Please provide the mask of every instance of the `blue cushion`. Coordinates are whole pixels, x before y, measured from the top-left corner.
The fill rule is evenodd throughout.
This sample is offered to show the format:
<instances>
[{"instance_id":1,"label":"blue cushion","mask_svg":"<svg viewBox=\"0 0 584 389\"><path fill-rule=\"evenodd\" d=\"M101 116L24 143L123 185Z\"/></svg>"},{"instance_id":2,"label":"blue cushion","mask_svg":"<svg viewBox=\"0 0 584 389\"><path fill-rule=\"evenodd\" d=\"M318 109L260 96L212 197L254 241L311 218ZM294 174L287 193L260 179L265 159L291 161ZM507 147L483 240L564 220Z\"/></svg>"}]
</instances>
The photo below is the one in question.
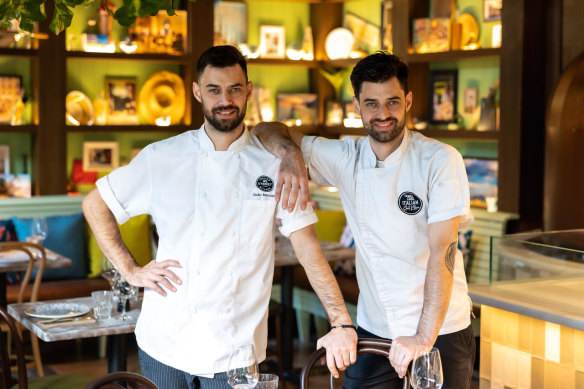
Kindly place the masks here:
<instances>
[{"instance_id":1,"label":"blue cushion","mask_svg":"<svg viewBox=\"0 0 584 389\"><path fill-rule=\"evenodd\" d=\"M85 225L83 213L77 213L72 215L63 215L46 217L48 232L46 240L44 242L44 246L72 260L72 266L68 268L54 269L46 269L43 275L43 279L49 280L53 279L62 279L85 278L87 274L87 263L85 235ZM31 234L32 219L22 219L13 217L12 220L14 223L17 237L19 241L25 241Z\"/></svg>"}]
</instances>

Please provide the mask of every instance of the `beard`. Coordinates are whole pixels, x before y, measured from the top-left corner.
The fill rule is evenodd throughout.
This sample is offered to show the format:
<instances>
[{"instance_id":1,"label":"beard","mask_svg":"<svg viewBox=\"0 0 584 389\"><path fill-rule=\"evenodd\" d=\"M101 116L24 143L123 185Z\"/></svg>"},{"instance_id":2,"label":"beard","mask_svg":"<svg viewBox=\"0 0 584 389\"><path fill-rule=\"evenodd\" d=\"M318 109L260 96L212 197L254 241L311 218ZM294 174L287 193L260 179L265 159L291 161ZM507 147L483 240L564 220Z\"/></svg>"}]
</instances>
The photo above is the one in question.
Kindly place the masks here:
<instances>
[{"instance_id":1,"label":"beard","mask_svg":"<svg viewBox=\"0 0 584 389\"><path fill-rule=\"evenodd\" d=\"M392 141L398 137L402 132L405 126L405 113L404 118L401 122L397 119L393 117L389 117L384 119L373 119L368 122L363 122L363 125L369 135L375 140L380 143L387 143ZM390 131L384 132L377 131L375 128L375 123L389 121L393 123L393 127Z\"/></svg>"},{"instance_id":2,"label":"beard","mask_svg":"<svg viewBox=\"0 0 584 389\"><path fill-rule=\"evenodd\" d=\"M238 127L242 123L244 118L246 114L246 105L241 109L234 105L219 107L214 108L210 111L203 106L203 110L204 116L209 123L218 131L227 133L232 131ZM227 109L235 111L235 117L231 119L221 119L217 117L217 112L221 110L225 110Z\"/></svg>"}]
</instances>

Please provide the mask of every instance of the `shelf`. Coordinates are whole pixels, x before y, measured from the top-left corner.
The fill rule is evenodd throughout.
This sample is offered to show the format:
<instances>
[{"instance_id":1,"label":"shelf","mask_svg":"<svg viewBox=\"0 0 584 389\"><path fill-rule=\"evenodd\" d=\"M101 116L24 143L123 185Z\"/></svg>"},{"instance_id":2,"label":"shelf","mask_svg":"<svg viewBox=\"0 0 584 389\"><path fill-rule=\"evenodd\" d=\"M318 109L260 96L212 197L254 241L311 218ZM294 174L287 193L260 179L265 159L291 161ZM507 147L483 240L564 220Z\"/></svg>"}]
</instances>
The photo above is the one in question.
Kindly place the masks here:
<instances>
[{"instance_id":1,"label":"shelf","mask_svg":"<svg viewBox=\"0 0 584 389\"><path fill-rule=\"evenodd\" d=\"M164 126L148 125L93 125L89 126L85 125L86 126L67 126L65 130L69 133L109 133L113 132L117 133L144 132L160 132L179 133L194 129L194 127L189 125L175 125L163 127Z\"/></svg>"},{"instance_id":2,"label":"shelf","mask_svg":"<svg viewBox=\"0 0 584 389\"><path fill-rule=\"evenodd\" d=\"M438 61L439 62L455 61L464 59L483 58L496 58L500 56L500 48L484 48L486 49L468 50L462 50L442 52L417 54L408 54L404 60L408 63L425 63Z\"/></svg>"},{"instance_id":3,"label":"shelf","mask_svg":"<svg viewBox=\"0 0 584 389\"><path fill-rule=\"evenodd\" d=\"M67 51L67 58L93 60L128 60L141 61L160 62L186 64L191 61L191 57L188 55L176 55L153 53L126 54L124 53L94 53L78 51Z\"/></svg>"},{"instance_id":4,"label":"shelf","mask_svg":"<svg viewBox=\"0 0 584 389\"><path fill-rule=\"evenodd\" d=\"M14 126L6 124L0 124L0 135L1 133L5 133L16 134L14 133L31 134L36 133L37 131L38 126L30 124Z\"/></svg>"},{"instance_id":5,"label":"shelf","mask_svg":"<svg viewBox=\"0 0 584 389\"><path fill-rule=\"evenodd\" d=\"M35 57L37 54L37 50L29 49L22 49L4 48L0 48L0 56L26 57L31 58L31 57Z\"/></svg>"},{"instance_id":6,"label":"shelf","mask_svg":"<svg viewBox=\"0 0 584 389\"><path fill-rule=\"evenodd\" d=\"M351 58L347 59L327 60L323 60L319 63L324 66L328 66L338 68L346 68L355 66L362 58Z\"/></svg>"},{"instance_id":7,"label":"shelf","mask_svg":"<svg viewBox=\"0 0 584 389\"><path fill-rule=\"evenodd\" d=\"M299 66L311 68L317 68L319 65L319 63L315 61L296 60L284 59L255 58L257 59L248 59L247 61L248 65L255 65L278 66Z\"/></svg>"},{"instance_id":8,"label":"shelf","mask_svg":"<svg viewBox=\"0 0 584 389\"><path fill-rule=\"evenodd\" d=\"M431 138L440 138L463 139L486 140L498 140L499 136L499 131L487 131L465 130L448 130L428 129L426 130L411 130ZM342 126L324 126L323 129L328 135L347 135L368 136L364 128L350 128Z\"/></svg>"}]
</instances>

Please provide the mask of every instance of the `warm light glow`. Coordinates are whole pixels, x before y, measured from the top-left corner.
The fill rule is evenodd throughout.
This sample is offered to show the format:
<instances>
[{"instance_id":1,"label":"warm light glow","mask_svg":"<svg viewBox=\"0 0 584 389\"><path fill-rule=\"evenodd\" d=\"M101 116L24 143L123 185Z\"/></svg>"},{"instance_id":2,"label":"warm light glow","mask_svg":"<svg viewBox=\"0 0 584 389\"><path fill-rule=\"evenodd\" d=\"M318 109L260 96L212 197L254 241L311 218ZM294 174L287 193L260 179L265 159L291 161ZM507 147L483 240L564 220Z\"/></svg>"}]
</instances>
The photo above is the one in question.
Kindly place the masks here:
<instances>
[{"instance_id":1,"label":"warm light glow","mask_svg":"<svg viewBox=\"0 0 584 389\"><path fill-rule=\"evenodd\" d=\"M327 191L333 193L339 192L337 191L339 190L335 187L322 187Z\"/></svg>"},{"instance_id":2,"label":"warm light glow","mask_svg":"<svg viewBox=\"0 0 584 389\"><path fill-rule=\"evenodd\" d=\"M166 116L162 116L155 119L155 124L158 126L169 126L171 123L171 117L168 115L164 115Z\"/></svg>"},{"instance_id":3,"label":"warm light glow","mask_svg":"<svg viewBox=\"0 0 584 389\"><path fill-rule=\"evenodd\" d=\"M301 126L302 124L302 123L301 119L296 119L295 124L297 126Z\"/></svg>"},{"instance_id":4,"label":"warm light glow","mask_svg":"<svg viewBox=\"0 0 584 389\"><path fill-rule=\"evenodd\" d=\"M560 361L560 325L548 322L545 322L545 355L546 359L554 362L559 363Z\"/></svg>"},{"instance_id":5,"label":"warm light glow","mask_svg":"<svg viewBox=\"0 0 584 389\"><path fill-rule=\"evenodd\" d=\"M290 48L289 47L286 51L286 57L292 60L303 60L305 52L301 50L297 50Z\"/></svg>"},{"instance_id":6,"label":"warm light glow","mask_svg":"<svg viewBox=\"0 0 584 389\"><path fill-rule=\"evenodd\" d=\"M134 42L130 43L124 42L126 41L122 41L119 43L119 47L124 53L129 54L134 53L137 49L137 44Z\"/></svg>"},{"instance_id":7,"label":"warm light glow","mask_svg":"<svg viewBox=\"0 0 584 389\"><path fill-rule=\"evenodd\" d=\"M352 128L358 128L363 127L361 119L356 117L355 113L350 112L349 114L348 112L348 117L343 120L343 123L345 127Z\"/></svg>"},{"instance_id":8,"label":"warm light glow","mask_svg":"<svg viewBox=\"0 0 584 389\"><path fill-rule=\"evenodd\" d=\"M83 51L87 52L98 53L114 53L115 51L115 43L113 42L106 44L98 44L83 42Z\"/></svg>"},{"instance_id":9,"label":"warm light glow","mask_svg":"<svg viewBox=\"0 0 584 389\"><path fill-rule=\"evenodd\" d=\"M251 49L248 45L244 43L239 43L238 46L244 57L248 58L249 59L254 59L259 58L259 48L254 51L251 50Z\"/></svg>"},{"instance_id":10,"label":"warm light glow","mask_svg":"<svg viewBox=\"0 0 584 389\"><path fill-rule=\"evenodd\" d=\"M272 121L274 118L274 113L271 107L272 106L266 106L261 108L261 116L263 121Z\"/></svg>"}]
</instances>

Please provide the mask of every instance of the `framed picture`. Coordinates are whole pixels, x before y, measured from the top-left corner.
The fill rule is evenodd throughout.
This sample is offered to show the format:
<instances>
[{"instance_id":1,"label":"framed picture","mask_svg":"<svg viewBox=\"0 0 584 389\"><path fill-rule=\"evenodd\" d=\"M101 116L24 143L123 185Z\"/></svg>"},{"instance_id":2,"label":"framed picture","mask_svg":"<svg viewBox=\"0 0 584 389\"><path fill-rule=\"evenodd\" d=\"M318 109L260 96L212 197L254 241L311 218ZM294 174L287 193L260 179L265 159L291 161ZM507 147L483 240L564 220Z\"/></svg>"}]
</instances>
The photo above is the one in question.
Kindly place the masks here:
<instances>
[{"instance_id":1,"label":"framed picture","mask_svg":"<svg viewBox=\"0 0 584 389\"><path fill-rule=\"evenodd\" d=\"M496 21L501 21L502 0L483 0L483 19L485 22Z\"/></svg>"},{"instance_id":2,"label":"framed picture","mask_svg":"<svg viewBox=\"0 0 584 389\"><path fill-rule=\"evenodd\" d=\"M215 3L214 10L214 45L235 45L247 42L248 24L248 18L247 3L240 1L234 1L222 0Z\"/></svg>"},{"instance_id":3,"label":"framed picture","mask_svg":"<svg viewBox=\"0 0 584 389\"><path fill-rule=\"evenodd\" d=\"M326 102L326 106L325 125L330 126L343 125L344 114L343 103L335 100L330 100Z\"/></svg>"},{"instance_id":4,"label":"framed picture","mask_svg":"<svg viewBox=\"0 0 584 389\"><path fill-rule=\"evenodd\" d=\"M285 28L282 26L270 26L264 25L260 27L260 36L259 53L262 58L285 58Z\"/></svg>"},{"instance_id":5,"label":"framed picture","mask_svg":"<svg viewBox=\"0 0 584 389\"><path fill-rule=\"evenodd\" d=\"M430 111L430 122L435 124L440 123L449 123L455 121L457 110L457 70L437 70L430 72L430 99L429 103Z\"/></svg>"},{"instance_id":6,"label":"framed picture","mask_svg":"<svg viewBox=\"0 0 584 389\"><path fill-rule=\"evenodd\" d=\"M464 113L469 114L470 114L474 113L478 105L478 89L476 88L465 88L464 91Z\"/></svg>"},{"instance_id":7,"label":"framed picture","mask_svg":"<svg viewBox=\"0 0 584 389\"><path fill-rule=\"evenodd\" d=\"M381 3L381 49L390 52L394 51L393 50L392 25L393 0L386 0Z\"/></svg>"},{"instance_id":8,"label":"framed picture","mask_svg":"<svg viewBox=\"0 0 584 389\"><path fill-rule=\"evenodd\" d=\"M10 173L10 146L6 145L0 145L0 175L6 175Z\"/></svg>"},{"instance_id":9,"label":"framed picture","mask_svg":"<svg viewBox=\"0 0 584 389\"><path fill-rule=\"evenodd\" d=\"M498 161L494 159L478 158L464 157L464 163L468 178L471 202L471 206L483 208L487 208L487 198L497 197L498 189Z\"/></svg>"},{"instance_id":10,"label":"framed picture","mask_svg":"<svg viewBox=\"0 0 584 389\"><path fill-rule=\"evenodd\" d=\"M0 123L11 123L13 114L13 109L18 99L22 99L22 81L20 76L16 75L2 75L0 78Z\"/></svg>"},{"instance_id":11,"label":"framed picture","mask_svg":"<svg viewBox=\"0 0 584 389\"><path fill-rule=\"evenodd\" d=\"M449 18L423 18L421 19L414 19L412 23L412 44L414 52L418 53L441 52L450 50L451 29L450 20Z\"/></svg>"},{"instance_id":12,"label":"framed picture","mask_svg":"<svg viewBox=\"0 0 584 389\"><path fill-rule=\"evenodd\" d=\"M89 172L110 171L116 169L119 165L119 150L117 142L83 142L83 171Z\"/></svg>"},{"instance_id":13,"label":"framed picture","mask_svg":"<svg viewBox=\"0 0 584 389\"><path fill-rule=\"evenodd\" d=\"M350 29L352 31L355 38L355 44L354 48L362 50L368 53L378 50L380 46L380 30L379 26L375 25L360 17L347 11L344 15L344 19L343 26Z\"/></svg>"},{"instance_id":14,"label":"framed picture","mask_svg":"<svg viewBox=\"0 0 584 389\"><path fill-rule=\"evenodd\" d=\"M138 124L137 105L136 96L137 86L136 79L132 78L124 78L108 77L106 80L106 97L108 104L108 124Z\"/></svg>"},{"instance_id":15,"label":"framed picture","mask_svg":"<svg viewBox=\"0 0 584 389\"><path fill-rule=\"evenodd\" d=\"M313 124L317 122L318 104L317 95L308 93L291 93L287 94L277 94L277 120L293 126L298 125Z\"/></svg>"}]
</instances>

